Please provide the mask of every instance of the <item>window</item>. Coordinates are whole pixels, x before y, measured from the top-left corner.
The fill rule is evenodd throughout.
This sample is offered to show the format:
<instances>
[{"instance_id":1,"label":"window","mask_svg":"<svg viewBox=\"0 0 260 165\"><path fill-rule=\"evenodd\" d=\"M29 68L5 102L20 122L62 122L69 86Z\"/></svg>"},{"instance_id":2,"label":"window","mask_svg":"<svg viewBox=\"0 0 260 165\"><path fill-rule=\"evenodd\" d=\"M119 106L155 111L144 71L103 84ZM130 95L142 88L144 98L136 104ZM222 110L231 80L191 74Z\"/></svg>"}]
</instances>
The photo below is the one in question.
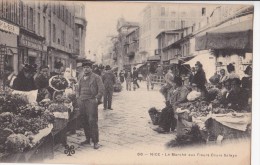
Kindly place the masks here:
<instances>
[{"instance_id":1,"label":"window","mask_svg":"<svg viewBox=\"0 0 260 165\"><path fill-rule=\"evenodd\" d=\"M175 29L175 21L171 21L170 24L170 28Z\"/></svg>"},{"instance_id":2,"label":"window","mask_svg":"<svg viewBox=\"0 0 260 165\"><path fill-rule=\"evenodd\" d=\"M65 19L65 23L68 24L68 10L66 8Z\"/></svg>"},{"instance_id":3,"label":"window","mask_svg":"<svg viewBox=\"0 0 260 165\"><path fill-rule=\"evenodd\" d=\"M56 27L54 23L53 26L53 42L56 42Z\"/></svg>"},{"instance_id":4,"label":"window","mask_svg":"<svg viewBox=\"0 0 260 165\"><path fill-rule=\"evenodd\" d=\"M33 30L33 10L30 6L29 10L28 21L28 28L29 30Z\"/></svg>"},{"instance_id":5,"label":"window","mask_svg":"<svg viewBox=\"0 0 260 165\"><path fill-rule=\"evenodd\" d=\"M61 32L61 45L65 46L65 33L63 29Z\"/></svg>"},{"instance_id":6,"label":"window","mask_svg":"<svg viewBox=\"0 0 260 165\"><path fill-rule=\"evenodd\" d=\"M164 29L165 27L165 21L160 21L159 27L160 29Z\"/></svg>"},{"instance_id":7,"label":"window","mask_svg":"<svg viewBox=\"0 0 260 165\"><path fill-rule=\"evenodd\" d=\"M181 28L185 28L185 21L181 21Z\"/></svg>"},{"instance_id":8,"label":"window","mask_svg":"<svg viewBox=\"0 0 260 165\"><path fill-rule=\"evenodd\" d=\"M78 37L79 37L79 27L77 25L75 31L75 36Z\"/></svg>"},{"instance_id":9,"label":"window","mask_svg":"<svg viewBox=\"0 0 260 165\"><path fill-rule=\"evenodd\" d=\"M176 17L176 12L175 11L171 11L171 15L172 17Z\"/></svg>"},{"instance_id":10,"label":"window","mask_svg":"<svg viewBox=\"0 0 260 165\"><path fill-rule=\"evenodd\" d=\"M60 13L61 9L60 8L60 4L58 4L58 16L60 19Z\"/></svg>"},{"instance_id":11,"label":"window","mask_svg":"<svg viewBox=\"0 0 260 165\"><path fill-rule=\"evenodd\" d=\"M165 7L161 7L161 16L165 16Z\"/></svg>"},{"instance_id":12,"label":"window","mask_svg":"<svg viewBox=\"0 0 260 165\"><path fill-rule=\"evenodd\" d=\"M205 16L206 14L206 8L202 8L202 16Z\"/></svg>"},{"instance_id":13,"label":"window","mask_svg":"<svg viewBox=\"0 0 260 165\"><path fill-rule=\"evenodd\" d=\"M187 13L186 15L186 12L181 12L181 17L186 17Z\"/></svg>"},{"instance_id":14,"label":"window","mask_svg":"<svg viewBox=\"0 0 260 165\"><path fill-rule=\"evenodd\" d=\"M41 31L40 33L40 13L38 13L38 26L37 24L38 28L38 33L40 36Z\"/></svg>"},{"instance_id":15,"label":"window","mask_svg":"<svg viewBox=\"0 0 260 165\"><path fill-rule=\"evenodd\" d=\"M45 39L46 37L46 19L44 15L43 17L43 32Z\"/></svg>"},{"instance_id":16,"label":"window","mask_svg":"<svg viewBox=\"0 0 260 165\"><path fill-rule=\"evenodd\" d=\"M56 5L54 1L53 6L53 12L55 15L56 11Z\"/></svg>"},{"instance_id":17,"label":"window","mask_svg":"<svg viewBox=\"0 0 260 165\"><path fill-rule=\"evenodd\" d=\"M62 9L62 19L64 22L65 18L65 9L63 4Z\"/></svg>"},{"instance_id":18,"label":"window","mask_svg":"<svg viewBox=\"0 0 260 165\"><path fill-rule=\"evenodd\" d=\"M48 38L50 44L51 41L51 21L49 19L48 24L48 35L49 33Z\"/></svg>"}]
</instances>

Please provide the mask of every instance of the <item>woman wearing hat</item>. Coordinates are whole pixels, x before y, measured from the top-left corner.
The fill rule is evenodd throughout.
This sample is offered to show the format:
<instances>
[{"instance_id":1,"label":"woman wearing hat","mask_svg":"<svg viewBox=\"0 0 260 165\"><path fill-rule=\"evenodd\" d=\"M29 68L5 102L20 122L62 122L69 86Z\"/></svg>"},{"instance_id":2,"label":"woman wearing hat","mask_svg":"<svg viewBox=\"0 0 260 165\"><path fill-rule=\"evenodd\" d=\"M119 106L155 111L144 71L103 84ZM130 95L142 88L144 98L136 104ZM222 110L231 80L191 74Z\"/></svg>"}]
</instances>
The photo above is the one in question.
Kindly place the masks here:
<instances>
[{"instance_id":1,"label":"woman wearing hat","mask_svg":"<svg viewBox=\"0 0 260 165\"><path fill-rule=\"evenodd\" d=\"M17 78L14 80L13 85L13 89L21 91L28 91L35 90L37 89L35 83L34 78L33 78L36 72L36 66L28 65L30 64L25 64L25 65L21 71L18 74Z\"/></svg>"}]
</instances>

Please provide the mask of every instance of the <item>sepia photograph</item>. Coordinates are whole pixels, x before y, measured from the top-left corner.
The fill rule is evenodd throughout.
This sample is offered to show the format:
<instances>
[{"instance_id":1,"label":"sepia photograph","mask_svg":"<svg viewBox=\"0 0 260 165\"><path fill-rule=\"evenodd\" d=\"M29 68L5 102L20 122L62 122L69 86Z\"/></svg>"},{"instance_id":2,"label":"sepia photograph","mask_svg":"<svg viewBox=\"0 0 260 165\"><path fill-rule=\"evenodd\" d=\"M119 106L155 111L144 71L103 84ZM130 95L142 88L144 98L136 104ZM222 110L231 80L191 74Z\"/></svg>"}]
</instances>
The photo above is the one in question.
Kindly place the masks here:
<instances>
[{"instance_id":1,"label":"sepia photograph","mask_svg":"<svg viewBox=\"0 0 260 165\"><path fill-rule=\"evenodd\" d=\"M112 165L136 164L155 165L177 164L184 165L218 165L222 164L243 165L250 165L252 153L252 99L253 65L254 11L255 7L253 3L187 2L125 2L105 1L19 0L0 0L0 163L24 163Z\"/></svg>"}]
</instances>

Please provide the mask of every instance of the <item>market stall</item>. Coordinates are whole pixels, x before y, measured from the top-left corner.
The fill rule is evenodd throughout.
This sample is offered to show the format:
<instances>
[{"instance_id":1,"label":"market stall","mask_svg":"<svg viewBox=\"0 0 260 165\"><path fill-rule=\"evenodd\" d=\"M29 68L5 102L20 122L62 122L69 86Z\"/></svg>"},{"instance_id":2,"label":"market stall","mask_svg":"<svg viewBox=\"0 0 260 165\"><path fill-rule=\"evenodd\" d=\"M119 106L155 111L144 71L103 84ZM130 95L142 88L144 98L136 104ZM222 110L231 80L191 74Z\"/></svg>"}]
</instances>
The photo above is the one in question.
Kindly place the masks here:
<instances>
[{"instance_id":1,"label":"market stall","mask_svg":"<svg viewBox=\"0 0 260 165\"><path fill-rule=\"evenodd\" d=\"M220 143L224 140L242 138L250 137L251 133L251 113L245 110L238 111L228 108L224 107L221 105L215 105L211 103L205 101L199 100L195 100L197 101L188 102L178 105L176 112L178 120L177 127L177 138L187 137L187 135L195 136L191 131L196 126L198 131L196 136L200 137L201 141L205 143Z\"/></svg>"},{"instance_id":2,"label":"market stall","mask_svg":"<svg viewBox=\"0 0 260 165\"><path fill-rule=\"evenodd\" d=\"M1 162L31 162L43 160L48 157L53 158L53 149L56 144L60 144L66 145L66 136L69 120L70 122L70 114L72 114L74 110L73 102L75 102L76 97L75 93L70 86L70 81L61 76L56 76L51 78L49 82L50 87L54 89L53 100L45 99L40 102L36 102L37 91L30 91L26 92L13 90L8 88L1 92L0 99L0 157Z\"/></svg>"}]
</instances>

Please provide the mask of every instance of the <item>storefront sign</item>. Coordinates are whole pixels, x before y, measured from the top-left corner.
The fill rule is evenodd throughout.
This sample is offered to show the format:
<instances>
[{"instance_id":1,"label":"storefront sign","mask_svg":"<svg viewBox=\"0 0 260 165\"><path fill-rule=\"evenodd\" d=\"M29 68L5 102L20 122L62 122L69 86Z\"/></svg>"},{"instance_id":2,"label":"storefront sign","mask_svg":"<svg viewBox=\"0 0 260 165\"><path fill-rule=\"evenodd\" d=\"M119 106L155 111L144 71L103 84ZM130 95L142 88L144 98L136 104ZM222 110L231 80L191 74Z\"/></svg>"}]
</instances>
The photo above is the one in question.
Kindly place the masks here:
<instances>
[{"instance_id":1,"label":"storefront sign","mask_svg":"<svg viewBox=\"0 0 260 165\"><path fill-rule=\"evenodd\" d=\"M12 25L4 21L0 20L0 29L14 34L19 35L19 27Z\"/></svg>"},{"instance_id":2,"label":"storefront sign","mask_svg":"<svg viewBox=\"0 0 260 165\"><path fill-rule=\"evenodd\" d=\"M43 45L42 41L40 41L29 36L27 36L23 34L21 34L20 37L20 45L23 46L34 49L41 51L43 51Z\"/></svg>"}]
</instances>

